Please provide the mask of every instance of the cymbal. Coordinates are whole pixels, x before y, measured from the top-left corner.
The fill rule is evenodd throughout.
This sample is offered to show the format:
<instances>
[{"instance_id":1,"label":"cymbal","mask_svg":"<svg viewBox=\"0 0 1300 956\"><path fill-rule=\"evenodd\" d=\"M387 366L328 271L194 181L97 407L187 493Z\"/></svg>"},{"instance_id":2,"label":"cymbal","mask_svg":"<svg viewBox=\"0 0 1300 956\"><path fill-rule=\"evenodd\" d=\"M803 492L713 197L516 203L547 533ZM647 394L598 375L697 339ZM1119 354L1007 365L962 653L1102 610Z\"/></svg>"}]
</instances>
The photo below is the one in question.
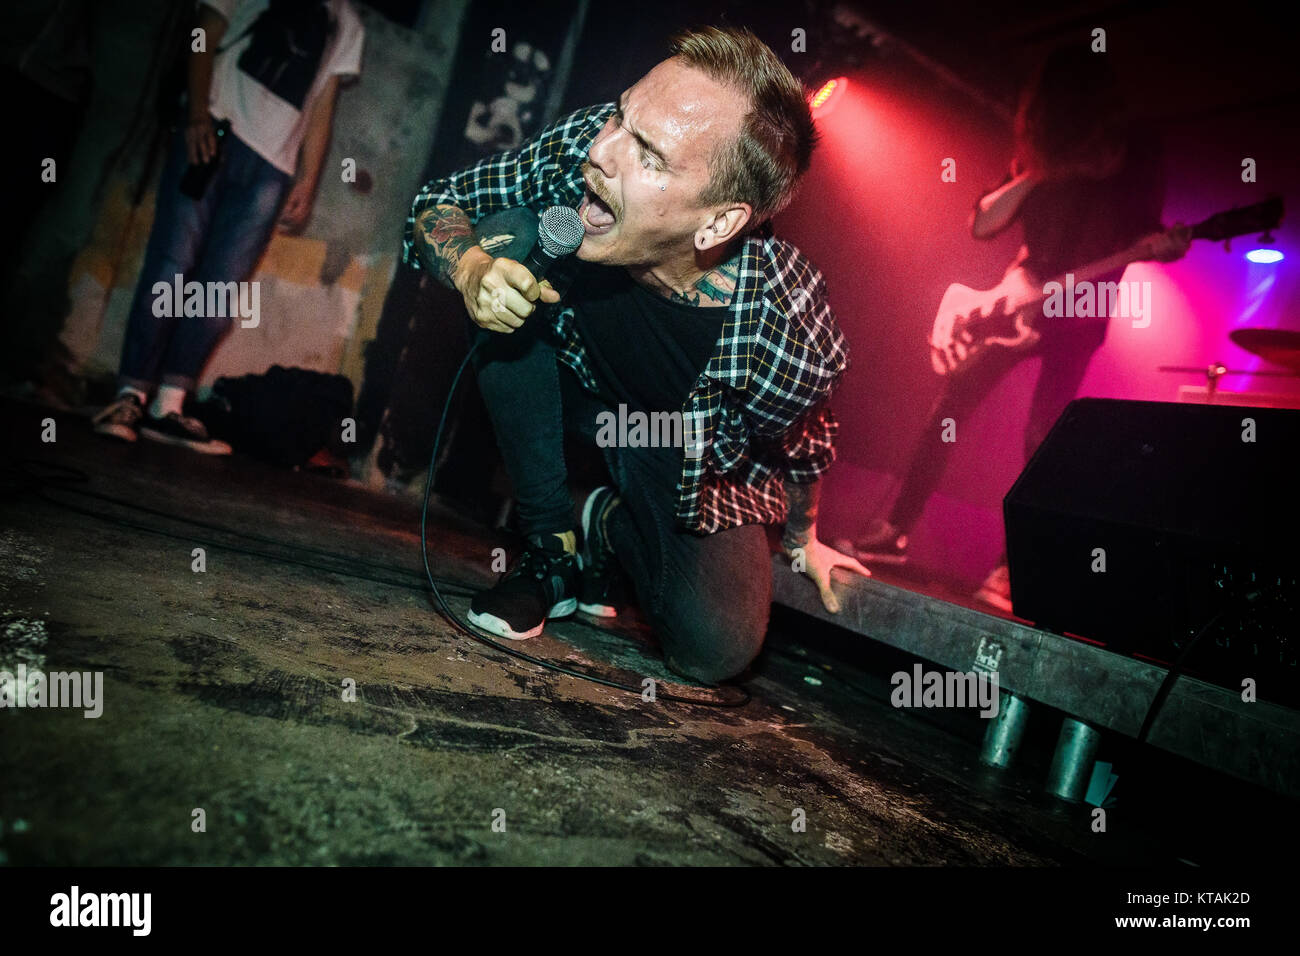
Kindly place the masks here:
<instances>
[{"instance_id":1,"label":"cymbal","mask_svg":"<svg viewBox=\"0 0 1300 956\"><path fill-rule=\"evenodd\" d=\"M1300 332L1278 329L1256 328L1245 328L1232 331L1229 336L1230 340L1239 346L1267 360L1300 372Z\"/></svg>"},{"instance_id":2,"label":"cymbal","mask_svg":"<svg viewBox=\"0 0 1300 956\"><path fill-rule=\"evenodd\" d=\"M1215 371L1215 377L1243 375L1255 377L1261 376L1294 377L1300 376L1300 369L1295 371L1247 370L1228 369L1220 364ZM1157 367L1157 371L1164 372L1209 374L1211 367L1207 365L1195 366L1167 366L1163 365Z\"/></svg>"}]
</instances>

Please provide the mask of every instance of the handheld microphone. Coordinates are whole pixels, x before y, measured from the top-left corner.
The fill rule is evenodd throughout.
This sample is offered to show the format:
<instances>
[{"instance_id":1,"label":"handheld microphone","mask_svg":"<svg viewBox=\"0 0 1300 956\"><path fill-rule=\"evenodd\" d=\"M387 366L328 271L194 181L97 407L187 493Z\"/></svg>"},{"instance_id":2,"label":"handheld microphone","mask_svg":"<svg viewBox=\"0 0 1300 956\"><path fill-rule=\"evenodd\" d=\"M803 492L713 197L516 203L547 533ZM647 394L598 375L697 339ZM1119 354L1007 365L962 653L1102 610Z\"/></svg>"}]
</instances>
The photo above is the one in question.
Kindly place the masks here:
<instances>
[{"instance_id":1,"label":"handheld microphone","mask_svg":"<svg viewBox=\"0 0 1300 956\"><path fill-rule=\"evenodd\" d=\"M540 216L537 228L537 241L522 263L533 275L540 282L557 260L572 254L579 248L585 235L585 229L576 210L568 206L554 205L545 209Z\"/></svg>"}]
</instances>

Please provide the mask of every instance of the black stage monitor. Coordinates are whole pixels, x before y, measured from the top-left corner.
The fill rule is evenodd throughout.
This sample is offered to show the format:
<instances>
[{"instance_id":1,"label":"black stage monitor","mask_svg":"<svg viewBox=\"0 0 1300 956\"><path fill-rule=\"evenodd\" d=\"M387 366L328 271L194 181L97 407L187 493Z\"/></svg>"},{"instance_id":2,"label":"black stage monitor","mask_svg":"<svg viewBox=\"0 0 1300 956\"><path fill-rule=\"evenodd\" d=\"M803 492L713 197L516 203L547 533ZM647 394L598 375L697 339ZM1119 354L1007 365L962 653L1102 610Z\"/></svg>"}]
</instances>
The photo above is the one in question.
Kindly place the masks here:
<instances>
[{"instance_id":1,"label":"black stage monitor","mask_svg":"<svg viewBox=\"0 0 1300 956\"><path fill-rule=\"evenodd\" d=\"M1244 678L1255 677L1260 698L1296 704L1297 642L1300 620L1297 578L1300 574L1300 411L1283 409L1080 398L1067 408L1003 501L1014 612L1041 627L1097 640L1114 650L1173 663L1201 630L1210 625L1183 662L1187 672L1238 690Z\"/></svg>"}]
</instances>

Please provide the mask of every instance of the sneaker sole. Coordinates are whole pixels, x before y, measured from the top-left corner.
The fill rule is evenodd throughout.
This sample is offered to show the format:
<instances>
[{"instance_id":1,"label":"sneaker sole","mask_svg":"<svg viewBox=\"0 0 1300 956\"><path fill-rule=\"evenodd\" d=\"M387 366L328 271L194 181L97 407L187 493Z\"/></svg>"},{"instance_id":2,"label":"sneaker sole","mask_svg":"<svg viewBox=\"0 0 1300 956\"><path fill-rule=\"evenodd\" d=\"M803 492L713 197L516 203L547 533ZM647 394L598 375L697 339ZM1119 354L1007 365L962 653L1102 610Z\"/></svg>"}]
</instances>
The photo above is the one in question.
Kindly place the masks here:
<instances>
[{"instance_id":1,"label":"sneaker sole","mask_svg":"<svg viewBox=\"0 0 1300 956\"><path fill-rule=\"evenodd\" d=\"M584 504L581 520L581 527L583 534L583 562L585 567L588 558L586 545L592 521L592 514L594 506L603 491L614 492L610 486L602 486L591 493ZM618 617L618 609L614 606L583 602L579 602L578 610L590 616L605 619Z\"/></svg>"},{"instance_id":2,"label":"sneaker sole","mask_svg":"<svg viewBox=\"0 0 1300 956\"><path fill-rule=\"evenodd\" d=\"M976 600L994 607L1007 613L1013 613L1013 607L1012 602L1001 594L981 588L974 596Z\"/></svg>"},{"instance_id":3,"label":"sneaker sole","mask_svg":"<svg viewBox=\"0 0 1300 956\"><path fill-rule=\"evenodd\" d=\"M511 640L526 640L540 635L545 625L545 620L530 630L522 632L514 630L507 622L494 615L485 613L481 614L470 610L467 616L470 623L496 636ZM577 608L577 599L569 598L555 604L547 614L547 620L572 615Z\"/></svg>"},{"instance_id":4,"label":"sneaker sole","mask_svg":"<svg viewBox=\"0 0 1300 956\"><path fill-rule=\"evenodd\" d=\"M104 425L100 426L96 426L94 430L97 434L128 443L135 443L138 439L138 433L133 429L124 425Z\"/></svg>"},{"instance_id":5,"label":"sneaker sole","mask_svg":"<svg viewBox=\"0 0 1300 956\"><path fill-rule=\"evenodd\" d=\"M602 486L591 493L584 504L583 512L581 518L581 526L584 538L584 550L591 522L593 506L603 491L612 490L609 486Z\"/></svg>"},{"instance_id":6,"label":"sneaker sole","mask_svg":"<svg viewBox=\"0 0 1300 956\"><path fill-rule=\"evenodd\" d=\"M140 429L140 435L156 442L181 447L185 447L202 454L221 456L231 455L233 450L227 443L211 440L205 443L201 443L169 435L145 427Z\"/></svg>"}]
</instances>

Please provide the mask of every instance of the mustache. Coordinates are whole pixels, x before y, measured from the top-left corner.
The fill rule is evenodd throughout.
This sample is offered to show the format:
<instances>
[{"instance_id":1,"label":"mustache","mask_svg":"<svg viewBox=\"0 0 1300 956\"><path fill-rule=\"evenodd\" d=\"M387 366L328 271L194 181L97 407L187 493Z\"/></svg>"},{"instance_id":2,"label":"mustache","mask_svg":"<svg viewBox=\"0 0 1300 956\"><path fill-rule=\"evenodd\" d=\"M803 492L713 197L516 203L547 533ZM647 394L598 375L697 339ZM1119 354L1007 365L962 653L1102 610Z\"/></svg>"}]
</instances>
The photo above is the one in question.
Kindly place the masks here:
<instances>
[{"instance_id":1,"label":"mustache","mask_svg":"<svg viewBox=\"0 0 1300 956\"><path fill-rule=\"evenodd\" d=\"M614 214L620 221L623 217L623 211L620 205L610 196L606 194L593 166L588 162L584 162L580 168L580 172L585 182L586 187L592 191Z\"/></svg>"}]
</instances>

